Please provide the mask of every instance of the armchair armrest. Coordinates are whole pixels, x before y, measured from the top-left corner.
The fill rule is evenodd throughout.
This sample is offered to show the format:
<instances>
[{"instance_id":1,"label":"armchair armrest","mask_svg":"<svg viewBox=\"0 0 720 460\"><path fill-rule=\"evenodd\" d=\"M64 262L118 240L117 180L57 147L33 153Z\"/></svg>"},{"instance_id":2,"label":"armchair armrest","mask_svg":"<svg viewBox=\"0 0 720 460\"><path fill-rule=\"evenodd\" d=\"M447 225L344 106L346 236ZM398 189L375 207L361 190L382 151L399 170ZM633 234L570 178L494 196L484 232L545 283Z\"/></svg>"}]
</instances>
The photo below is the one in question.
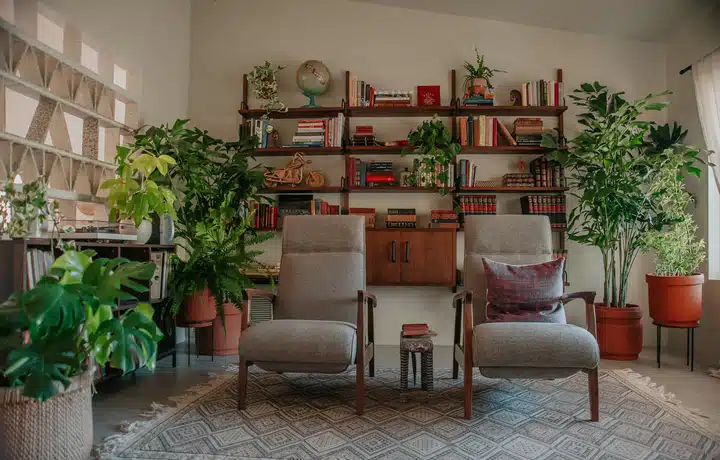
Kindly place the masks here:
<instances>
[{"instance_id":1,"label":"armchair armrest","mask_svg":"<svg viewBox=\"0 0 720 460\"><path fill-rule=\"evenodd\" d=\"M359 305L364 302L367 301L371 301L373 308L377 307L377 301L376 296L365 290L358 290L358 297Z\"/></svg>"},{"instance_id":2,"label":"armchair armrest","mask_svg":"<svg viewBox=\"0 0 720 460\"><path fill-rule=\"evenodd\" d=\"M276 295L271 292L259 289L245 289L244 291L247 297L246 305L242 312L241 331L246 329L249 327L250 323L251 301L253 296L260 296L264 297L269 298L272 304L274 304Z\"/></svg>"},{"instance_id":3,"label":"armchair armrest","mask_svg":"<svg viewBox=\"0 0 720 460\"><path fill-rule=\"evenodd\" d=\"M582 292L578 292L566 294L561 297L560 300L565 303L577 299L581 299L585 301L586 305L586 319L588 331L597 339L596 328L596 315L594 301L595 303L596 292L592 291L584 291Z\"/></svg>"}]
</instances>

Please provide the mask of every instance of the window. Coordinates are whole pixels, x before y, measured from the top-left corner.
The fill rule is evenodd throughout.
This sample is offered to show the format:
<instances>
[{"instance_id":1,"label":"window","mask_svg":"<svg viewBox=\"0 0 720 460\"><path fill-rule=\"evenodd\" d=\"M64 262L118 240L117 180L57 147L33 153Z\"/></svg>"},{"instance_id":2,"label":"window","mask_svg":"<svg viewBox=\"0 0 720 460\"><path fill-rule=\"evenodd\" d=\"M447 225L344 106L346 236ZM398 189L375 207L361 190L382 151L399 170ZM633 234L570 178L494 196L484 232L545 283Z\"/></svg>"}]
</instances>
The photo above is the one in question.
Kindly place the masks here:
<instances>
[{"instance_id":1,"label":"window","mask_svg":"<svg viewBox=\"0 0 720 460\"><path fill-rule=\"evenodd\" d=\"M62 27L41 14L38 14L37 33L37 39L60 52L63 52L64 32Z\"/></svg>"},{"instance_id":2,"label":"window","mask_svg":"<svg viewBox=\"0 0 720 460\"><path fill-rule=\"evenodd\" d=\"M81 45L81 64L90 70L96 73L99 73L98 52L94 49L83 42Z\"/></svg>"},{"instance_id":3,"label":"window","mask_svg":"<svg viewBox=\"0 0 720 460\"><path fill-rule=\"evenodd\" d=\"M116 85L122 88L127 89L127 71L121 67L116 64L114 66L114 71L113 80Z\"/></svg>"}]
</instances>

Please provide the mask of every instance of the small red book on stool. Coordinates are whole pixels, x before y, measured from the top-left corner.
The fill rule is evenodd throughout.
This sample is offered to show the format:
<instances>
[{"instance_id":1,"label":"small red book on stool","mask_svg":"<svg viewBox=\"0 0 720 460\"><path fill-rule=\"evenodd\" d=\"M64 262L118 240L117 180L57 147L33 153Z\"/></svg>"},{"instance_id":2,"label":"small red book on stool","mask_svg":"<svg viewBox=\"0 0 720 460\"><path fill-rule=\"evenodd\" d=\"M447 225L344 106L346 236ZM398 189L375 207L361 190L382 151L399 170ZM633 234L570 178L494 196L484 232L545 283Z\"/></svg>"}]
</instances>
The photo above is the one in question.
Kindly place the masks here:
<instances>
[{"instance_id":1,"label":"small red book on stool","mask_svg":"<svg viewBox=\"0 0 720 460\"><path fill-rule=\"evenodd\" d=\"M403 324L402 329L402 333L403 337L422 337L435 336L438 334L431 330L428 324L422 324L416 323L414 324Z\"/></svg>"}]
</instances>

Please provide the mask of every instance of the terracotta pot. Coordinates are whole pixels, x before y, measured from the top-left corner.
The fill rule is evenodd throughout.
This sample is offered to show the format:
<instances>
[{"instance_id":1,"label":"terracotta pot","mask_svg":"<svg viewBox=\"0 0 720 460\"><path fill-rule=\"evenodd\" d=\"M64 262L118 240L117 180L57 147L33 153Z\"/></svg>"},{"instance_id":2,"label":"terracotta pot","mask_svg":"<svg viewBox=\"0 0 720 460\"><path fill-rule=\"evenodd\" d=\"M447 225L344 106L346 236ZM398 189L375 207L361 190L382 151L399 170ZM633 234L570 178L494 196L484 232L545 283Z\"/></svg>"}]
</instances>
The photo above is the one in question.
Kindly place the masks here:
<instances>
[{"instance_id":1,"label":"terracotta pot","mask_svg":"<svg viewBox=\"0 0 720 460\"><path fill-rule=\"evenodd\" d=\"M211 325L217 314L214 297L210 295L208 288L198 292L187 298L184 306L180 313L178 320L179 325L186 327L206 327Z\"/></svg>"},{"instance_id":2,"label":"terracotta pot","mask_svg":"<svg viewBox=\"0 0 720 460\"><path fill-rule=\"evenodd\" d=\"M484 95L488 88L487 80L484 78L475 78L470 82L468 89L471 92L475 94L482 94Z\"/></svg>"},{"instance_id":3,"label":"terracotta pot","mask_svg":"<svg viewBox=\"0 0 720 460\"><path fill-rule=\"evenodd\" d=\"M4 459L73 460L86 460L90 455L93 443L93 429L91 393L91 378L89 374L70 378L71 384L67 389L63 388L53 397L42 403L36 400L22 396L23 387L0 387L0 443L0 458Z\"/></svg>"},{"instance_id":4,"label":"terracotta pot","mask_svg":"<svg viewBox=\"0 0 720 460\"><path fill-rule=\"evenodd\" d=\"M217 356L234 355L238 353L238 342L241 334L242 318L242 310L237 308L231 303L224 303L225 323L224 329L222 323L220 316L216 317L212 324L212 327L205 327L196 330L196 343L200 354L209 356L213 354Z\"/></svg>"},{"instance_id":5,"label":"terracotta pot","mask_svg":"<svg viewBox=\"0 0 720 460\"><path fill-rule=\"evenodd\" d=\"M649 315L653 318L654 323L663 325L679 327L694 327L698 325L702 311L702 286L704 282L704 274L699 274L684 276L659 276L652 274L646 274L646 281L648 285Z\"/></svg>"},{"instance_id":6,"label":"terracotta pot","mask_svg":"<svg viewBox=\"0 0 720 460\"><path fill-rule=\"evenodd\" d=\"M638 306L629 304L624 308L612 308L596 303L597 333L601 358L616 360L636 360L642 348L643 338L642 309Z\"/></svg>"}]
</instances>

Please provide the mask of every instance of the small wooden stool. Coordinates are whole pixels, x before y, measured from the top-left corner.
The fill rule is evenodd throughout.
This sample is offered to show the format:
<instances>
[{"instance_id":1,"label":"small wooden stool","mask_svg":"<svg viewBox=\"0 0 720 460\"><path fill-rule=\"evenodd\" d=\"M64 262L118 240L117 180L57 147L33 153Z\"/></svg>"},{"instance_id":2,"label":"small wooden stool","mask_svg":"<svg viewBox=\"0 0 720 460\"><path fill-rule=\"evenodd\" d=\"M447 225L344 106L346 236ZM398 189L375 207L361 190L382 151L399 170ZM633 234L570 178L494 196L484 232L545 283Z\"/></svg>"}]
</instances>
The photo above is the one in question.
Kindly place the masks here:
<instances>
[{"instance_id":1,"label":"small wooden stool","mask_svg":"<svg viewBox=\"0 0 720 460\"><path fill-rule=\"evenodd\" d=\"M413 369L414 385L416 384L416 360L415 353L421 353L421 389L429 392L433 391L433 350L434 346L431 337L423 337L417 338L407 337L403 337L401 332L400 345L401 375L400 387L402 392L408 391L408 371L409 357L412 356L412 365Z\"/></svg>"}]
</instances>

